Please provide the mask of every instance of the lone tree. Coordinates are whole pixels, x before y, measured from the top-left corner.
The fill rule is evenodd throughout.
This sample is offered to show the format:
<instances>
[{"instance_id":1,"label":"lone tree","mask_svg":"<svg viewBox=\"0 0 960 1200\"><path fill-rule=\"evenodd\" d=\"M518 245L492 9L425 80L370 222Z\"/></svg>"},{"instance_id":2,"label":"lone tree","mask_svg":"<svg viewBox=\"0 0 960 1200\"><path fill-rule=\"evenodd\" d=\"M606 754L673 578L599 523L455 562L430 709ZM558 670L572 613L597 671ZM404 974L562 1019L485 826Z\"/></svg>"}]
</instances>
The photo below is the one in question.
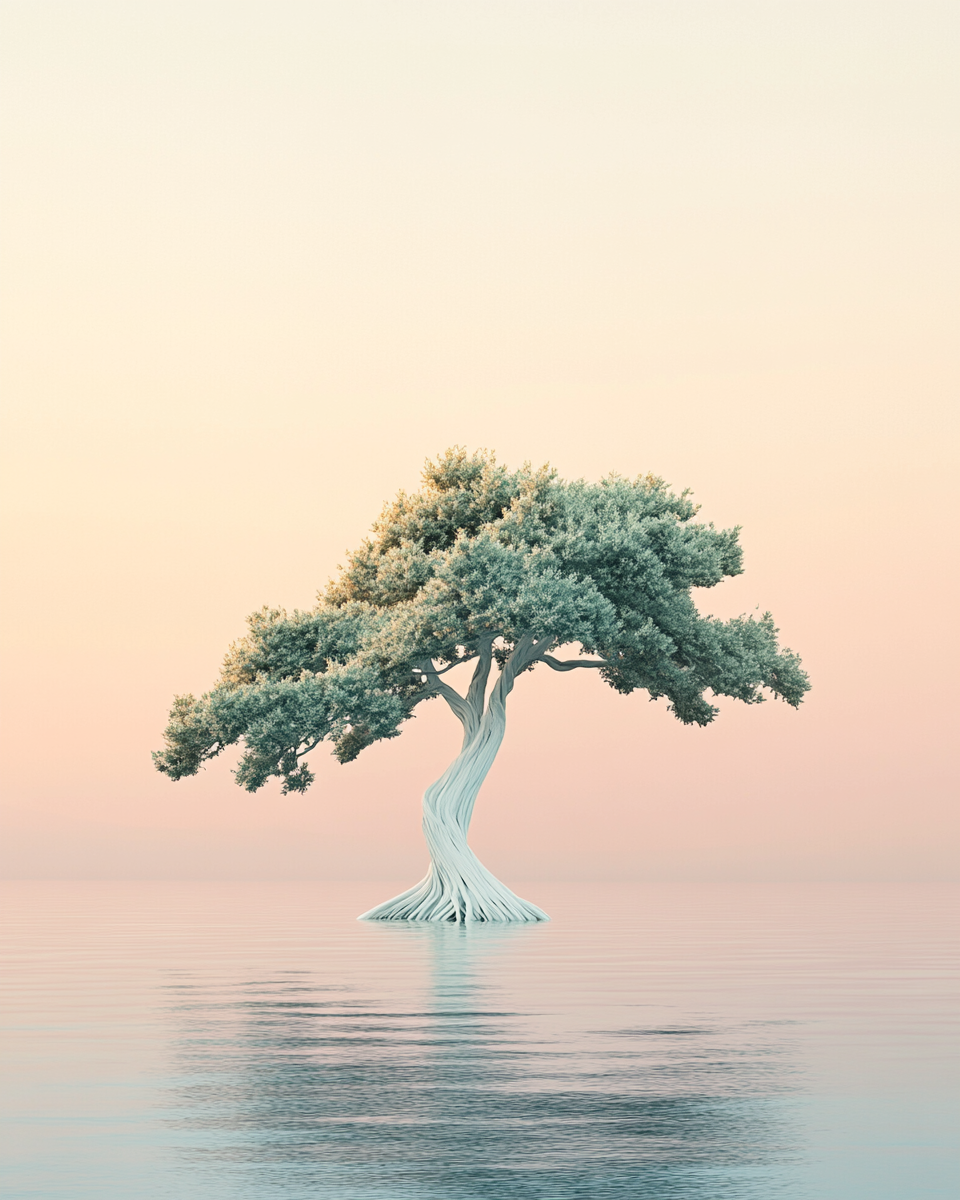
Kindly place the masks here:
<instances>
[{"instance_id":1,"label":"lone tree","mask_svg":"<svg viewBox=\"0 0 960 1200\"><path fill-rule=\"evenodd\" d=\"M779 648L772 616L719 619L699 615L690 593L742 572L738 531L693 522L698 507L651 474L632 481L613 475L596 484L562 481L547 467L508 472L487 451L469 454L458 446L425 467L422 490L389 503L368 537L310 612L263 609L249 617L249 631L227 654L217 686L198 700L190 695L175 698L164 750L153 754L157 769L175 779L195 774L203 763L242 739L246 746L235 777L251 793L276 776L284 793L305 791L315 779L304 759L326 739L342 764L378 740L395 737L418 704L440 697L463 726L463 749L423 798L423 828L432 862L418 885L363 915L366 920L541 921L547 915L509 890L480 863L466 841L475 800L505 734L506 699L521 673L542 666L557 672L591 668L623 695L644 688L652 698L667 697L673 715L686 724L707 725L718 714L705 692L759 704L766 690L796 707L810 685L796 655ZM441 677L467 661L476 663L464 696ZM574 657L556 658L554 650L574 646Z\"/></svg>"}]
</instances>

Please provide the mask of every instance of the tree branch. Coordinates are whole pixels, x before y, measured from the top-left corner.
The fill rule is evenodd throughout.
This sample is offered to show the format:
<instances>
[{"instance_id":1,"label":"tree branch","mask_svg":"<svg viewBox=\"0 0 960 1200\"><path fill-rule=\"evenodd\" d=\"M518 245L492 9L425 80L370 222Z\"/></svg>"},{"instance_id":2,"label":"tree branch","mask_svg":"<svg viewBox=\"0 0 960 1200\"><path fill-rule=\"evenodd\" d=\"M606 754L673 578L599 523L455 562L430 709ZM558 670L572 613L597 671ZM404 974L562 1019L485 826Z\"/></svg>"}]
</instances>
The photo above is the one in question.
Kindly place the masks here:
<instances>
[{"instance_id":1,"label":"tree branch","mask_svg":"<svg viewBox=\"0 0 960 1200\"><path fill-rule=\"evenodd\" d=\"M427 668L416 666L411 668L414 673L418 674L439 676L471 660L476 656L472 653L467 653L464 657L453 662L442 668L438 669L434 666L431 659L431 665Z\"/></svg>"},{"instance_id":2,"label":"tree branch","mask_svg":"<svg viewBox=\"0 0 960 1200\"><path fill-rule=\"evenodd\" d=\"M534 644L535 653L530 656L530 661L543 659L547 652L556 645L557 639L552 636L542 638Z\"/></svg>"},{"instance_id":3,"label":"tree branch","mask_svg":"<svg viewBox=\"0 0 960 1200\"><path fill-rule=\"evenodd\" d=\"M315 738L311 743L302 750L295 753L297 759L298 759L313 751L320 743L323 739L321 734Z\"/></svg>"},{"instance_id":4,"label":"tree branch","mask_svg":"<svg viewBox=\"0 0 960 1200\"><path fill-rule=\"evenodd\" d=\"M474 723L474 716L472 708L468 703L455 689L444 683L437 681L432 690L441 695L463 726L465 731L465 738L469 737Z\"/></svg>"},{"instance_id":5,"label":"tree branch","mask_svg":"<svg viewBox=\"0 0 960 1200\"><path fill-rule=\"evenodd\" d=\"M478 648L478 662L469 686L466 699L476 716L477 722L482 716L486 693L486 689L492 662L492 648L494 637L490 636L479 643Z\"/></svg>"},{"instance_id":6,"label":"tree branch","mask_svg":"<svg viewBox=\"0 0 960 1200\"><path fill-rule=\"evenodd\" d=\"M512 689L517 675L524 669L553 646L556 640L551 636L536 641L532 633L526 632L521 635L506 662L490 697L490 706L504 707L507 696Z\"/></svg>"},{"instance_id":7,"label":"tree branch","mask_svg":"<svg viewBox=\"0 0 960 1200\"><path fill-rule=\"evenodd\" d=\"M555 659L548 655L542 655L541 660L554 670L562 672L578 668L600 668L609 665L608 660L567 660L563 661Z\"/></svg>"},{"instance_id":8,"label":"tree branch","mask_svg":"<svg viewBox=\"0 0 960 1200\"><path fill-rule=\"evenodd\" d=\"M414 697L410 705L411 709L422 700L434 695L441 695L469 734L472 723L472 709L466 700L453 688L439 679L441 672L434 669L431 662L431 668L417 668L418 672L427 678L428 686L420 693Z\"/></svg>"},{"instance_id":9,"label":"tree branch","mask_svg":"<svg viewBox=\"0 0 960 1200\"><path fill-rule=\"evenodd\" d=\"M511 679L528 663L531 656L530 652L536 645L533 635L528 632L522 634L516 643L504 666L501 679L508 674Z\"/></svg>"}]
</instances>

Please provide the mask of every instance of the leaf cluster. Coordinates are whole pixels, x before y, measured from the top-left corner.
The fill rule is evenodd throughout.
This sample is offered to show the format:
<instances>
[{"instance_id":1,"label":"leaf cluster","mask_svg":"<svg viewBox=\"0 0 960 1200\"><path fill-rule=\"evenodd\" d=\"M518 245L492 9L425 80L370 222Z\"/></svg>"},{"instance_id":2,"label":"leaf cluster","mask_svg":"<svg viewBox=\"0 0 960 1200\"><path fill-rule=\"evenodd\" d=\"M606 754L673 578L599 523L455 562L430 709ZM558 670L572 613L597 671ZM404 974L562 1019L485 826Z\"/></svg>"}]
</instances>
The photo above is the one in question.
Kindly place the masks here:
<instances>
[{"instance_id":1,"label":"leaf cluster","mask_svg":"<svg viewBox=\"0 0 960 1200\"><path fill-rule=\"evenodd\" d=\"M809 685L796 655L780 649L771 615L725 621L699 615L692 593L743 571L737 528L721 530L694 520L698 509L687 493L674 494L658 476L565 482L548 467L508 472L486 450L471 454L457 446L426 466L420 490L398 495L309 613L264 609L249 618L247 634L227 653L217 686L202 698L176 698L162 751L154 756L157 768L175 778L195 773L204 762L242 739L246 746L236 777L249 791L278 776L285 791L303 791L313 778L302 758L323 741L330 741L340 762L349 761L374 741L395 736L417 703L439 693L437 673L490 647L501 667L525 634L546 648L576 643L609 685L625 695L638 689L667 699L678 720L704 725L717 714L706 692L758 704L767 692L797 706Z\"/></svg>"}]
</instances>

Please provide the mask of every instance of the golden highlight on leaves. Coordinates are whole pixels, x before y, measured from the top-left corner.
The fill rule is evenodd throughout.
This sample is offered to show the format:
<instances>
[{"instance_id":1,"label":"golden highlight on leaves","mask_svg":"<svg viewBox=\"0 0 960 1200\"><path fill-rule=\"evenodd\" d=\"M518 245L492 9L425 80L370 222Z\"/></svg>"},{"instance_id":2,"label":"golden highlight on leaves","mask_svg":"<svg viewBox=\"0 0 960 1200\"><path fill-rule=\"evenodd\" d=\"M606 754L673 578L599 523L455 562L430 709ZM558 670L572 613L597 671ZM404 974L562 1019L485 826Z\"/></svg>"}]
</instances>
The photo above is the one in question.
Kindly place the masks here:
<instances>
[{"instance_id":1,"label":"golden highlight on leaves","mask_svg":"<svg viewBox=\"0 0 960 1200\"><path fill-rule=\"evenodd\" d=\"M228 649L216 688L199 699L179 697L171 710L165 749L154 755L157 769L176 779L196 773L205 761L241 740L245 747L236 778L250 791L276 776L287 790L306 790L313 778L302 759L323 741L331 742L338 761L349 762L375 741L395 736L418 703L441 694L456 711L457 696L439 677L445 669L476 657L484 644L501 669L525 638L524 671L543 665L558 671L590 666L621 694L644 688L653 698L666 697L678 720L707 725L718 712L707 693L758 704L767 693L796 706L810 686L797 657L780 646L771 614L723 621L699 616L692 593L743 571L738 528L723 530L693 521L698 509L687 493L673 494L662 478L648 473L631 480L613 474L597 483L562 481L548 465L509 472L487 449L471 453L458 445L425 466L422 489L388 502L368 537L307 613L265 608L249 617L247 634ZM580 657L562 662L551 651L577 643Z\"/></svg>"}]
</instances>

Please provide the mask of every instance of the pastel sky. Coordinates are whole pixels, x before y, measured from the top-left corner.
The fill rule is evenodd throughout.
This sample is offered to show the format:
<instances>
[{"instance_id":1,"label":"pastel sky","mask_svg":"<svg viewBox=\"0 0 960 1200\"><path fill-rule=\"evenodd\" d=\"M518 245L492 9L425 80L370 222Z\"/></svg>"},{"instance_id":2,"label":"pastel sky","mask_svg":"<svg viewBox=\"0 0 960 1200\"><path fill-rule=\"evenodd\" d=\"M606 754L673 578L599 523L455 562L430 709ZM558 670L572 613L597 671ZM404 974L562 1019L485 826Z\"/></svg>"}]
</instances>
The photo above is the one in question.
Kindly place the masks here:
<instances>
[{"instance_id":1,"label":"pastel sky","mask_svg":"<svg viewBox=\"0 0 960 1200\"><path fill-rule=\"evenodd\" d=\"M419 796L457 748L457 725L439 704L346 768L316 753L317 785L303 797L241 793L226 761L175 785L150 766L174 692L205 690L248 613L264 604L305 608L396 489L416 487L424 458L454 443L492 447L506 464L550 461L565 478L651 471L695 492L705 520L742 525L747 573L700 597L702 610L722 615L769 607L815 685L802 710L728 703L709 729L680 727L660 704L615 695L590 673L523 677L511 699L506 743L478 803L472 841L503 879L928 879L949 877L955 865L957 308L957 5L926 0L661 0L385 0L82 0L4 0L5 665L3 870L22 877L375 878L412 882L424 869Z\"/></svg>"}]
</instances>

